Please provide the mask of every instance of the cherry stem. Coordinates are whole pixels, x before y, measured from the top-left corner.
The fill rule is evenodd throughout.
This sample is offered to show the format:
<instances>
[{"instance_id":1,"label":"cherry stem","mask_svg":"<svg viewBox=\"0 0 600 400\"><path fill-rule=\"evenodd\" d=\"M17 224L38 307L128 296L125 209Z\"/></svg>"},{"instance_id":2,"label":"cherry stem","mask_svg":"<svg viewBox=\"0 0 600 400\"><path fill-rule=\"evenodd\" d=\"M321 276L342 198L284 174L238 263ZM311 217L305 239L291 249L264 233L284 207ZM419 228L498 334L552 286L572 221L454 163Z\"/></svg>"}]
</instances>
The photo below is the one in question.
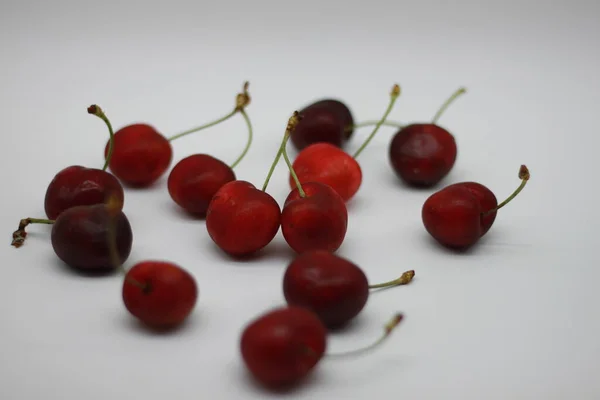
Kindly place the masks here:
<instances>
[{"instance_id":1,"label":"cherry stem","mask_svg":"<svg viewBox=\"0 0 600 400\"><path fill-rule=\"evenodd\" d=\"M236 97L236 103L233 111L218 119L200 126L187 130L172 136L167 139L168 141L172 141L180 138L189 134L197 132L216 125L227 120L232 117L237 113L242 111L246 106L250 104L251 99L249 95L247 90L250 82L245 82L243 88L243 92L238 94Z\"/></svg>"},{"instance_id":2,"label":"cherry stem","mask_svg":"<svg viewBox=\"0 0 600 400\"><path fill-rule=\"evenodd\" d=\"M530 178L530 173L528 169L525 165L521 165L518 176L521 182L518 188L506 199L501 203L494 208L481 214L484 216L488 215L497 211L506 205L516 197L523 189L526 185Z\"/></svg>"},{"instance_id":3,"label":"cherry stem","mask_svg":"<svg viewBox=\"0 0 600 400\"><path fill-rule=\"evenodd\" d=\"M331 353L325 355L328 357L339 357L354 356L370 351L378 346L382 343L389 337L392 332L400 323L404 318L403 314L397 313L384 327L384 332L382 336L377 340L371 344L362 348L342 353Z\"/></svg>"},{"instance_id":4,"label":"cherry stem","mask_svg":"<svg viewBox=\"0 0 600 400\"><path fill-rule=\"evenodd\" d=\"M117 248L117 227L116 220L120 210L117 199L114 195L110 195L106 203L106 206L110 215L108 227L108 233L109 255L111 264L123 274L125 280L129 283L145 291L149 290L150 286L148 284L140 282L128 276L127 277L127 272L120 260Z\"/></svg>"},{"instance_id":5,"label":"cherry stem","mask_svg":"<svg viewBox=\"0 0 600 400\"><path fill-rule=\"evenodd\" d=\"M248 137L246 145L239 157L231 164L230 168L233 169L241 162L246 155L250 148L253 140L253 130L251 122L245 110L242 108L239 112L243 117L246 123L248 131Z\"/></svg>"},{"instance_id":6,"label":"cherry stem","mask_svg":"<svg viewBox=\"0 0 600 400\"><path fill-rule=\"evenodd\" d=\"M390 101L388 106L382 118L376 125L374 129L364 142L355 153L352 157L356 159L360 153L364 150L373 138L378 131L381 126L385 121L390 113L396 101L400 94L400 89L399 85L395 84L392 89L390 96Z\"/></svg>"},{"instance_id":7,"label":"cherry stem","mask_svg":"<svg viewBox=\"0 0 600 400\"><path fill-rule=\"evenodd\" d=\"M50 225L55 223L55 220L45 219L29 218L21 219L17 230L13 232L11 245L17 248L22 246L27 236L25 229L29 224L48 224Z\"/></svg>"},{"instance_id":8,"label":"cherry stem","mask_svg":"<svg viewBox=\"0 0 600 400\"><path fill-rule=\"evenodd\" d=\"M100 107L94 104L88 107L87 110L88 113L94 115L103 120L108 128L109 132L109 147L106 159L104 165L102 169L104 172L107 169L113 153L114 143L114 131L110 122L108 118Z\"/></svg>"},{"instance_id":9,"label":"cherry stem","mask_svg":"<svg viewBox=\"0 0 600 400\"><path fill-rule=\"evenodd\" d=\"M466 93L466 88L462 87L461 87L454 92L442 105L438 110L433 118L432 123L436 124L438 120L452 102L461 95L465 93Z\"/></svg>"},{"instance_id":10,"label":"cherry stem","mask_svg":"<svg viewBox=\"0 0 600 400\"><path fill-rule=\"evenodd\" d=\"M301 119L301 117L297 111L295 111L288 121L287 127L279 149L277 154L271 166L265 181L262 188L262 191L265 191L267 187L275 168L279 161L281 156L283 155L289 170L295 182L301 197L305 197L306 195L303 189L295 172L287 154L286 147L289 138L295 129L297 124Z\"/></svg>"},{"instance_id":11,"label":"cherry stem","mask_svg":"<svg viewBox=\"0 0 600 400\"><path fill-rule=\"evenodd\" d=\"M394 280L378 284L369 285L369 289L384 288L389 287L409 284L415 276L415 271L411 270L405 272L398 278Z\"/></svg>"},{"instance_id":12,"label":"cherry stem","mask_svg":"<svg viewBox=\"0 0 600 400\"><path fill-rule=\"evenodd\" d=\"M380 123L381 126L389 126L398 128L402 128L405 126L402 123L393 121L387 121L382 122L379 120L369 120L367 121L363 121L363 122L348 126L345 129L346 132L350 131L353 129L369 126L376 125Z\"/></svg>"}]
</instances>

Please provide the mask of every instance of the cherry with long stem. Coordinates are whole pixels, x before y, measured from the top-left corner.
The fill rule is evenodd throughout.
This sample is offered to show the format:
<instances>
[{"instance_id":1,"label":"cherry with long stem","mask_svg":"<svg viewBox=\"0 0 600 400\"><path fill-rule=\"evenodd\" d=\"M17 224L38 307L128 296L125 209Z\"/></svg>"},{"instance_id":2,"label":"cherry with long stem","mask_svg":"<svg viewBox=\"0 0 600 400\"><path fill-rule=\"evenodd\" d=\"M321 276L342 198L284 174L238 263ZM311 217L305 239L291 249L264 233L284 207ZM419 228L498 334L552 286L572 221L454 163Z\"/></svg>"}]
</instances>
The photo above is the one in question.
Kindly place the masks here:
<instances>
[{"instance_id":1,"label":"cherry with long stem","mask_svg":"<svg viewBox=\"0 0 600 400\"><path fill-rule=\"evenodd\" d=\"M467 91L465 87L460 87L443 103L437 111L432 120L432 124L436 124L439 119L446 110L459 96L463 94ZM345 131L350 131L354 129L368 126L377 125L381 121L373 120L368 120L346 127ZM387 126L399 128L403 128L407 125L399 122L393 121L386 121L380 124L383 126Z\"/></svg>"},{"instance_id":2,"label":"cherry with long stem","mask_svg":"<svg viewBox=\"0 0 600 400\"><path fill-rule=\"evenodd\" d=\"M373 284L368 286L369 289L386 288L395 286L406 285L411 282L415 275L415 270L410 270L405 272L398 278L391 281L386 282L378 284Z\"/></svg>"},{"instance_id":3,"label":"cherry with long stem","mask_svg":"<svg viewBox=\"0 0 600 400\"><path fill-rule=\"evenodd\" d=\"M289 119L279 150L271 166L262 188L263 193L265 191L269 183L271 177L282 155L295 182L301 197L307 197L294 170L287 154L286 147L288 140L295 129L298 123L302 118L296 110Z\"/></svg>"},{"instance_id":4,"label":"cherry with long stem","mask_svg":"<svg viewBox=\"0 0 600 400\"><path fill-rule=\"evenodd\" d=\"M230 112L224 116L215 120L205 124L182 132L169 137L166 139L170 142L193 133L212 127L229 119L239 112L243 115L246 113L242 113L247 105L249 105L251 99L248 93L249 82L245 82L243 88L243 92L239 94L236 98L236 103L234 109Z\"/></svg>"},{"instance_id":5,"label":"cherry with long stem","mask_svg":"<svg viewBox=\"0 0 600 400\"><path fill-rule=\"evenodd\" d=\"M497 211L506 205L511 201L523 190L530 178L530 173L528 169L525 165L521 165L518 176L521 182L518 188L507 198L502 202L492 209L484 212L482 212L482 216L488 215Z\"/></svg>"},{"instance_id":6,"label":"cherry with long stem","mask_svg":"<svg viewBox=\"0 0 600 400\"><path fill-rule=\"evenodd\" d=\"M114 131L110 122L104 112L99 106L94 104L88 107L87 110L88 113L94 115L103 120L107 127L109 131L109 147L106 159L104 165L102 169L105 172L108 167L113 154L114 146Z\"/></svg>"},{"instance_id":7,"label":"cherry with long stem","mask_svg":"<svg viewBox=\"0 0 600 400\"><path fill-rule=\"evenodd\" d=\"M25 230L26 227L31 224L44 224L51 225L55 223L55 220L47 219L29 218L21 219L17 230L13 232L11 245L17 248L22 246L27 236L27 232Z\"/></svg>"},{"instance_id":8,"label":"cherry with long stem","mask_svg":"<svg viewBox=\"0 0 600 400\"><path fill-rule=\"evenodd\" d=\"M392 110L395 103L397 99L400 95L400 89L399 85L395 84L392 89L390 96L390 101L388 106L383 116L377 123L373 131L372 132L354 154L352 157L356 159L368 145L375 136L381 126L386 120L388 116Z\"/></svg>"}]
</instances>

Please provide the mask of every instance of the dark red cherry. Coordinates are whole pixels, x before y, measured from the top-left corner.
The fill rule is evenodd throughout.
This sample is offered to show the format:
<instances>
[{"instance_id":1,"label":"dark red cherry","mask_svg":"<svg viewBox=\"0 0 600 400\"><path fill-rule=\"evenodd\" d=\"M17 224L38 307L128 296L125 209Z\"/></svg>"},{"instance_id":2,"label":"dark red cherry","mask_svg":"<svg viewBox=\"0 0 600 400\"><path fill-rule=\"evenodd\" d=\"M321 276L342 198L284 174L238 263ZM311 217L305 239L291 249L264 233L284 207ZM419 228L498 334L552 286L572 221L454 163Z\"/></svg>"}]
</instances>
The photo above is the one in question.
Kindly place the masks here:
<instances>
[{"instance_id":1,"label":"dark red cherry","mask_svg":"<svg viewBox=\"0 0 600 400\"><path fill-rule=\"evenodd\" d=\"M127 185L135 187L149 186L161 177L167 170L172 161L173 153L171 143L153 127L147 124L138 123L126 126L117 131L114 136L114 150L109 165L110 169L114 175ZM105 157L108 157L109 143L107 143L105 150Z\"/></svg>"},{"instance_id":2,"label":"dark red cherry","mask_svg":"<svg viewBox=\"0 0 600 400\"><path fill-rule=\"evenodd\" d=\"M299 150L312 144L326 142L338 147L342 147L346 141L350 138L353 132L353 125L354 121L350 109L341 101L334 99L324 99L309 105L299 112L302 117L291 137L292 144Z\"/></svg>"},{"instance_id":3,"label":"dark red cherry","mask_svg":"<svg viewBox=\"0 0 600 400\"><path fill-rule=\"evenodd\" d=\"M171 170L168 180L168 188L171 198L180 206L189 213L201 217L205 216L209 205L213 197L222 186L237 179L233 169L219 159L206 154L195 154L183 159Z\"/></svg>"},{"instance_id":4,"label":"dark red cherry","mask_svg":"<svg viewBox=\"0 0 600 400\"><path fill-rule=\"evenodd\" d=\"M108 198L109 193L114 194L117 198L120 208L123 208L124 198L124 191L119 181L111 174L100 169L88 168L81 166L71 166L62 170L53 178L48 187L46 192L44 204L46 214L49 219L55 219L65 210L75 206L99 204L103 204Z\"/></svg>"}]
</instances>

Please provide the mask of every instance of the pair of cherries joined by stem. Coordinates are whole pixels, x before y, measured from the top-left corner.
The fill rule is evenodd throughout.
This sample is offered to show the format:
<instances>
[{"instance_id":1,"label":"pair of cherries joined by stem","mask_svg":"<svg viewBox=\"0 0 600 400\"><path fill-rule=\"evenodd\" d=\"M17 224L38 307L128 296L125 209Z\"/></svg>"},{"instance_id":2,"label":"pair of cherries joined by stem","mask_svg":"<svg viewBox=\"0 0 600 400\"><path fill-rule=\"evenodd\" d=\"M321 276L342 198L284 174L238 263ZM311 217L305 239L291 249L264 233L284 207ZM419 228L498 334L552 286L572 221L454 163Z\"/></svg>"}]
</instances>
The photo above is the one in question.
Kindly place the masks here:
<instances>
[{"instance_id":1,"label":"pair of cherries joined by stem","mask_svg":"<svg viewBox=\"0 0 600 400\"><path fill-rule=\"evenodd\" d=\"M323 100L306 107L303 129L296 133L294 145L300 151L293 163L294 168L301 182L312 181L326 183L337 191L345 201L349 201L358 191L362 182L362 170L356 159L373 138L382 125L393 126L402 128L392 137L389 148L389 159L392 167L398 177L412 186L426 187L435 185L449 173L455 164L457 153L456 143L452 134L437 124L438 120L449 105L460 95L467 91L461 87L441 106L431 123L415 123L404 126L398 122L385 121L400 93L399 88L394 87L390 104L383 118L378 121L368 121L353 125L342 125L353 120L348 108L338 101ZM350 137L355 128L376 124L375 130L371 134L352 156L343 150L344 138ZM289 183L293 186L294 182L290 175ZM332 140L332 136L339 139Z\"/></svg>"},{"instance_id":2,"label":"pair of cherries joined by stem","mask_svg":"<svg viewBox=\"0 0 600 400\"><path fill-rule=\"evenodd\" d=\"M243 329L240 339L240 348L241 356L245 366L255 380L267 389L278 391L292 389L308 377L323 358L342 358L360 355L372 350L384 342L404 318L403 314L397 314L385 325L383 334L378 340L367 346L343 353L326 353L328 345L328 330L319 317L307 308L295 306L287 306L271 309L248 323Z\"/></svg>"},{"instance_id":3,"label":"pair of cherries joined by stem","mask_svg":"<svg viewBox=\"0 0 600 400\"><path fill-rule=\"evenodd\" d=\"M104 240L109 250L111 266L121 272L124 276L122 290L122 299L128 312L149 328L162 331L173 329L181 325L189 316L195 307L198 296L198 286L193 276L187 271L174 263L160 260L148 260L136 263L131 269L125 270L122 259L119 254L119 209L115 198L110 198L105 207L109 217L108 228Z\"/></svg>"},{"instance_id":4,"label":"pair of cherries joined by stem","mask_svg":"<svg viewBox=\"0 0 600 400\"><path fill-rule=\"evenodd\" d=\"M296 180L296 188L291 191L285 201L282 210L274 198L266 192L270 178L282 155L291 173L296 176L286 151L286 144L301 119L297 111L289 119L281 145L261 190L249 182L236 180L223 185L214 196L209 205L206 218L206 226L210 237L224 252L236 257L243 257L256 253L271 242L281 227L284 238L290 247L298 253L314 250L336 251L341 245L347 232L348 214L344 201L330 186L316 182L309 182L302 184Z\"/></svg>"},{"instance_id":5,"label":"pair of cherries joined by stem","mask_svg":"<svg viewBox=\"0 0 600 400\"><path fill-rule=\"evenodd\" d=\"M495 195L488 187L476 182L461 182L449 185L433 194L424 202L422 209L422 220L426 230L434 239L444 246L456 250L466 250L473 245L490 230L496 218L497 211L506 205L520 193L530 179L530 173L526 165L521 165L518 176L522 183L506 200L499 204Z\"/></svg>"}]
</instances>

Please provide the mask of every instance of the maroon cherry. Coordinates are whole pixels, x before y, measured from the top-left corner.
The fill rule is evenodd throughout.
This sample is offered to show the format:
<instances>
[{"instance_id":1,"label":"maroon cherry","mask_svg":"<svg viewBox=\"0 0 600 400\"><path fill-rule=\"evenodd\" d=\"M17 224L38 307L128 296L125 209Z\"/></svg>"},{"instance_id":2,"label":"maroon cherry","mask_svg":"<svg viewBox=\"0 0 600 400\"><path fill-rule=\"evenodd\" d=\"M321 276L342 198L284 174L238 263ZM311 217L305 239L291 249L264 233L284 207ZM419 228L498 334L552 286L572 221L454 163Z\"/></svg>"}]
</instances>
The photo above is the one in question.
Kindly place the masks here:
<instances>
[{"instance_id":1,"label":"maroon cherry","mask_svg":"<svg viewBox=\"0 0 600 400\"><path fill-rule=\"evenodd\" d=\"M437 125L437 121L443 112L454 99L465 92L465 88L460 88L440 108L431 123L413 123L402 128L395 134L390 143L389 150L389 157L391 165L397 176L411 186L429 187L435 185L445 177L451 170L455 163L457 155L457 146L453 135L441 126Z\"/></svg>"},{"instance_id":2,"label":"maroon cherry","mask_svg":"<svg viewBox=\"0 0 600 400\"><path fill-rule=\"evenodd\" d=\"M351 112L347 105L339 100L335 99L323 99L307 106L299 112L302 118L291 137L291 141L296 148L300 150L314 143L328 143L341 148L351 136L353 132L353 126L354 120Z\"/></svg>"},{"instance_id":3,"label":"maroon cherry","mask_svg":"<svg viewBox=\"0 0 600 400\"><path fill-rule=\"evenodd\" d=\"M167 138L160 133L152 125L141 123L132 124L119 129L114 136L114 150L109 165L110 169L116 177L126 184L133 187L146 187L151 185L159 179L166 172L172 161L173 153L171 142L182 137L215 125L230 118L241 110L236 107L235 109L223 117L216 120L180 133ZM108 158L110 144L106 144L104 156Z\"/></svg>"},{"instance_id":4,"label":"maroon cherry","mask_svg":"<svg viewBox=\"0 0 600 400\"><path fill-rule=\"evenodd\" d=\"M236 100L236 111L242 115L248 127L248 137L246 145L241 154L230 166L218 159L208 154L195 154L182 159L170 172L168 180L168 187L169 193L174 202L190 214L200 217L205 217L210 202L215 194L223 185L236 179L234 168L240 163L247 153L252 143L253 132L250 120L244 108L250 103L250 97L248 93L248 82L245 82L243 93L238 94ZM224 120L214 122L213 126Z\"/></svg>"},{"instance_id":5,"label":"maroon cherry","mask_svg":"<svg viewBox=\"0 0 600 400\"><path fill-rule=\"evenodd\" d=\"M25 228L30 224L52 224L51 241L54 252L64 263L75 269L92 272L97 271L111 271L115 268L111 260L110 248L106 238L109 233L112 216L116 214L116 239L119 262L125 262L130 255L133 239L132 230L128 219L120 209L118 199L115 195L112 209L107 208L107 204L99 204L71 207L60 214L56 220L27 218L20 221L18 230L14 232L12 246L21 247L27 235Z\"/></svg>"},{"instance_id":6,"label":"maroon cherry","mask_svg":"<svg viewBox=\"0 0 600 400\"><path fill-rule=\"evenodd\" d=\"M384 327L384 333L377 341L370 345L362 348L344 353L326 354L327 344L327 329L316 315L307 309L300 307L288 306L273 309L253 320L243 329L240 340L240 349L243 363L256 381L265 387L272 390L283 390L292 388L304 380L315 368L324 357L339 357L354 356L371 350L383 342L403 319L403 314L398 314Z\"/></svg>"},{"instance_id":7,"label":"maroon cherry","mask_svg":"<svg viewBox=\"0 0 600 400\"><path fill-rule=\"evenodd\" d=\"M338 329L344 326L361 312L367 303L370 289L404 285L411 282L415 274L412 270L404 273L401 277L389 282L374 285L370 285L364 272L355 263L326 251L309 251L298 255L288 266L283 277L283 292L288 305L298 306L310 309L316 314L328 329Z\"/></svg>"},{"instance_id":8,"label":"maroon cherry","mask_svg":"<svg viewBox=\"0 0 600 400\"><path fill-rule=\"evenodd\" d=\"M476 243L491 227L495 219L496 212L507 204L520 193L530 178L530 174L526 166L522 165L519 172L520 186L502 203L495 205L496 201L491 191L482 185L471 182L463 182L448 186L431 195L425 202L422 209L422 219L427 232L442 245L455 249L464 250Z\"/></svg>"},{"instance_id":9,"label":"maroon cherry","mask_svg":"<svg viewBox=\"0 0 600 400\"><path fill-rule=\"evenodd\" d=\"M108 193L115 194L122 209L124 201L124 191L116 177L106 171L110 157L109 155L102 169L88 168L77 165L66 167L55 175L47 188L44 201L45 213L49 219L55 219L65 210L75 206L101 204L106 201ZM113 131L108 119L100 107L96 105L88 106L88 112L102 119L108 127L110 138L109 143L113 142Z\"/></svg>"}]
</instances>

